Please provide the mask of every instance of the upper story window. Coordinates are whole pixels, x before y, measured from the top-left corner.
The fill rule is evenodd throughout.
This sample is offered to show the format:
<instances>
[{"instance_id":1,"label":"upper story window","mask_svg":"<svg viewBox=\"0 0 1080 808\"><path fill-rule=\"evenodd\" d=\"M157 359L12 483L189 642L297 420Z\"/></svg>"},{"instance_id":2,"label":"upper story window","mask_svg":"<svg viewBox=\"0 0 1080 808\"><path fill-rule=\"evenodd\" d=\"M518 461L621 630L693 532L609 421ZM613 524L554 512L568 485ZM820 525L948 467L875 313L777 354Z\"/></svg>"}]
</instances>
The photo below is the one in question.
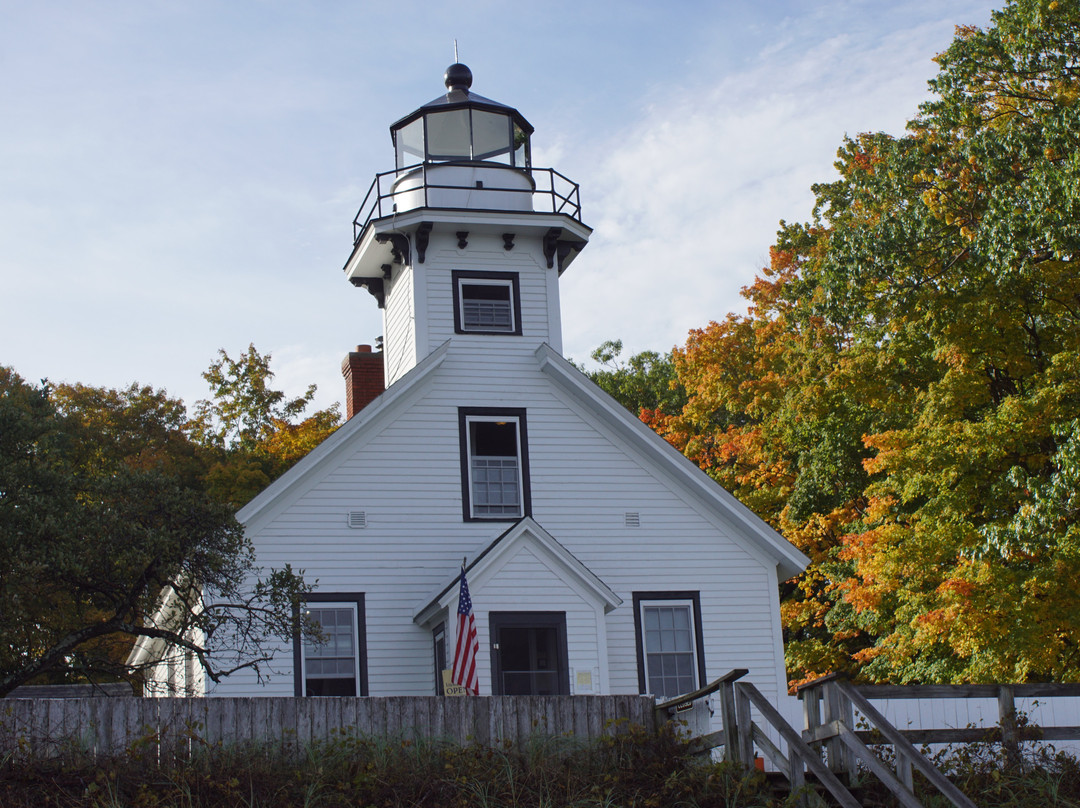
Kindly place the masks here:
<instances>
[{"instance_id":1,"label":"upper story window","mask_svg":"<svg viewBox=\"0 0 1080 808\"><path fill-rule=\"evenodd\" d=\"M461 450L463 513L465 520L515 520L530 513L530 503L525 409L460 408L459 415Z\"/></svg>"},{"instance_id":2,"label":"upper story window","mask_svg":"<svg viewBox=\"0 0 1080 808\"><path fill-rule=\"evenodd\" d=\"M363 595L335 595L319 593L310 595L302 607L306 615L319 625L323 636L320 641L307 637L297 638L294 653L296 668L296 696L357 696L366 695L364 659L364 608Z\"/></svg>"},{"instance_id":3,"label":"upper story window","mask_svg":"<svg viewBox=\"0 0 1080 808\"><path fill-rule=\"evenodd\" d=\"M648 592L634 594L635 625L638 642L639 684L642 693L648 693L658 698L673 698L693 691L702 686L705 677L701 635L699 594L695 592Z\"/></svg>"},{"instance_id":4,"label":"upper story window","mask_svg":"<svg viewBox=\"0 0 1080 808\"><path fill-rule=\"evenodd\" d=\"M480 272L453 270L455 333L521 335L520 296L517 273L501 272Z\"/></svg>"}]
</instances>

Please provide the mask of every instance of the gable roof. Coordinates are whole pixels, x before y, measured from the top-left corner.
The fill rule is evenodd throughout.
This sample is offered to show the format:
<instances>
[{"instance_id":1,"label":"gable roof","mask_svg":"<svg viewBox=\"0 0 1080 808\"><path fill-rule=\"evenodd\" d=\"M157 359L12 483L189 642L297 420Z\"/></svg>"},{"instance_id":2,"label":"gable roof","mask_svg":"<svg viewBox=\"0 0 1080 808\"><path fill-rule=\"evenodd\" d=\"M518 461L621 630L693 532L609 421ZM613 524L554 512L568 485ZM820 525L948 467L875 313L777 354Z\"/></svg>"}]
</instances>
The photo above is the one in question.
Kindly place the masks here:
<instances>
[{"instance_id":1,"label":"gable roof","mask_svg":"<svg viewBox=\"0 0 1080 808\"><path fill-rule=\"evenodd\" d=\"M781 581L797 575L809 564L810 559L692 462L601 389L571 363L548 345L544 344L536 348L535 355L542 371L581 406L598 418L615 432L626 444L635 448L655 465L664 470L691 495L726 522L739 529L740 534L748 538L754 546L775 560Z\"/></svg>"},{"instance_id":2,"label":"gable roof","mask_svg":"<svg viewBox=\"0 0 1080 808\"><path fill-rule=\"evenodd\" d=\"M365 431L374 423L383 420L405 400L420 389L423 383L444 361L450 344L448 339L380 395L374 399L279 478L273 482L237 512L236 519L246 525L268 512L289 493L314 474L323 462L343 451L347 451L354 438Z\"/></svg>"},{"instance_id":3,"label":"gable roof","mask_svg":"<svg viewBox=\"0 0 1080 808\"><path fill-rule=\"evenodd\" d=\"M747 541L752 548L775 563L781 580L798 575L810 563L808 558L704 472L601 389L564 357L545 343L533 352L540 371L571 399L580 413L591 417L605 426L633 453L644 459L671 483ZM392 419L403 403L420 395L447 356L452 340L447 340L238 512L237 519L246 525L270 516L284 506L292 493L303 490L303 483L316 477L322 464L351 449L361 436Z\"/></svg>"},{"instance_id":4,"label":"gable roof","mask_svg":"<svg viewBox=\"0 0 1080 808\"><path fill-rule=\"evenodd\" d=\"M605 613L610 612L623 602L603 581L531 517L523 517L496 538L476 556L465 568L471 589L475 591L483 587L484 583L496 574L521 546L528 546L551 568L557 571L557 577L584 597L602 604ZM455 575L438 594L418 607L414 613L414 622L422 625L448 606L456 598L459 576Z\"/></svg>"}]
</instances>

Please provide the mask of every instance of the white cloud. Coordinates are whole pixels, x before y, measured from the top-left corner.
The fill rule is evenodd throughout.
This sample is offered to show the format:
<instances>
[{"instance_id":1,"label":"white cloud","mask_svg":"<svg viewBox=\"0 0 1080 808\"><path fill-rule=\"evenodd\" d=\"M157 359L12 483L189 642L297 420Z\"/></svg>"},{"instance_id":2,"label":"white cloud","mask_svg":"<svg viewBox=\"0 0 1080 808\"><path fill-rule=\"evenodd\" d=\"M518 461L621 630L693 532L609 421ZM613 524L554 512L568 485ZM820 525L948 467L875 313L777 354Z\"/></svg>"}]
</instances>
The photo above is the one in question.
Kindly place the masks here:
<instances>
[{"instance_id":1,"label":"white cloud","mask_svg":"<svg viewBox=\"0 0 1080 808\"><path fill-rule=\"evenodd\" d=\"M564 325L567 353L581 360L604 339L622 337L628 351L663 350L684 342L688 330L746 307L738 293L765 263L780 220L808 221L813 206L812 183L834 180L833 160L845 134L882 130L899 136L927 93L925 81L934 74L933 54L951 38L951 23L934 17L897 29L868 28L861 19L852 31L809 30L768 43L742 69L659 94L638 121L602 144L607 158L580 178L595 232L592 244L563 278Z\"/></svg>"}]
</instances>

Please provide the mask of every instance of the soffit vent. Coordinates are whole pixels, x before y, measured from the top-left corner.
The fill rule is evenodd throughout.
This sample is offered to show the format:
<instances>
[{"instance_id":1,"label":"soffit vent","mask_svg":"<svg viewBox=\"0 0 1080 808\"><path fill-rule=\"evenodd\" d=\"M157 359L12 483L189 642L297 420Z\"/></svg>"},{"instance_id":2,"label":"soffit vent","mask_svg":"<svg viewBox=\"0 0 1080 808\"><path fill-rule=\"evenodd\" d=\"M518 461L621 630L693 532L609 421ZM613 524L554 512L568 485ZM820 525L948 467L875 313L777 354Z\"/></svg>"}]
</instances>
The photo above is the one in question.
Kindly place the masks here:
<instances>
[{"instance_id":1,"label":"soffit vent","mask_svg":"<svg viewBox=\"0 0 1080 808\"><path fill-rule=\"evenodd\" d=\"M635 528L640 527L640 516L639 512L625 512L625 526Z\"/></svg>"},{"instance_id":2,"label":"soffit vent","mask_svg":"<svg viewBox=\"0 0 1080 808\"><path fill-rule=\"evenodd\" d=\"M348 514L348 527L355 529L362 529L367 527L367 522L366 511L350 511Z\"/></svg>"}]
</instances>

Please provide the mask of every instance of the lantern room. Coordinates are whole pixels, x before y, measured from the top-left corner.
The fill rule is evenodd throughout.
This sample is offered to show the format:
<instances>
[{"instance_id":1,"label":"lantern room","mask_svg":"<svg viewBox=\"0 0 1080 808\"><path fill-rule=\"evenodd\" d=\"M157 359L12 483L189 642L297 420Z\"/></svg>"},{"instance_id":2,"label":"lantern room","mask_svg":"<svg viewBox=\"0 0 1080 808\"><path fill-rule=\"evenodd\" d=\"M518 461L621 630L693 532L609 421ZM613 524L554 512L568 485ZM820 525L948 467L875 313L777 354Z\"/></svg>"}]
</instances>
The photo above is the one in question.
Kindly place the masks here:
<instances>
[{"instance_id":1,"label":"lantern room","mask_svg":"<svg viewBox=\"0 0 1080 808\"><path fill-rule=\"evenodd\" d=\"M531 148L532 126L517 110L471 92L472 74L467 66L455 62L443 74L447 92L395 122L390 128L395 154L394 169L377 174L353 222L354 249L344 269L350 282L368 288L384 305L384 281L392 280L394 266L424 265L430 240L441 232L452 234L461 252L482 238L494 237L507 253L529 240L536 242L548 269L557 266L560 274L585 244L591 231L581 220L579 187L554 169L533 166Z\"/></svg>"},{"instance_id":2,"label":"lantern room","mask_svg":"<svg viewBox=\"0 0 1080 808\"><path fill-rule=\"evenodd\" d=\"M396 168L400 170L421 163L463 162L494 162L525 170L531 167L529 139L534 129L517 110L470 92L472 73L467 66L456 62L447 69L444 79L448 92L401 119L390 127L396 155Z\"/></svg>"}]
</instances>

